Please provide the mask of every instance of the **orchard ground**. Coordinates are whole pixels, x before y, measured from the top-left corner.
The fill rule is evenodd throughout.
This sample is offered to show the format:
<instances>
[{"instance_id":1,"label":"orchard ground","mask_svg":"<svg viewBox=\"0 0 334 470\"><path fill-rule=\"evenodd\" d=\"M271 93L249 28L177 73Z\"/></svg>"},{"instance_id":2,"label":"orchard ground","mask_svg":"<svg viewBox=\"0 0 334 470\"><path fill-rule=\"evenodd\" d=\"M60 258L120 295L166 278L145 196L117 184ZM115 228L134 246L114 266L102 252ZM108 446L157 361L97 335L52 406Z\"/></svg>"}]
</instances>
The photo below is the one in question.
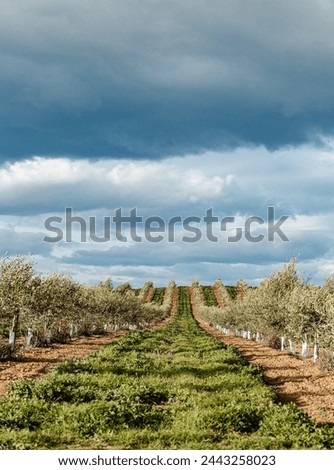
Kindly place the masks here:
<instances>
[{"instance_id":1,"label":"orchard ground","mask_svg":"<svg viewBox=\"0 0 334 470\"><path fill-rule=\"evenodd\" d=\"M311 359L300 359L289 354L257 343L221 333L211 327L198 317L195 307L193 303L193 313L200 326L217 339L225 344L236 347L240 355L250 363L259 367L267 384L273 389L283 403L291 402L295 403L307 412L309 416L319 422L327 422L334 423L334 404L333 400L334 380L334 373L323 369L313 363ZM0 361L0 395L5 396L8 391L10 384L19 379L28 378L39 378L50 372L57 364L65 360L76 359L97 351L104 346L109 344L128 333L124 330L104 336L94 336L76 339L67 344L57 344L47 347L33 348L12 360ZM153 327L160 328L167 322L163 321ZM152 298L154 289L150 289L148 298Z\"/></svg>"}]
</instances>

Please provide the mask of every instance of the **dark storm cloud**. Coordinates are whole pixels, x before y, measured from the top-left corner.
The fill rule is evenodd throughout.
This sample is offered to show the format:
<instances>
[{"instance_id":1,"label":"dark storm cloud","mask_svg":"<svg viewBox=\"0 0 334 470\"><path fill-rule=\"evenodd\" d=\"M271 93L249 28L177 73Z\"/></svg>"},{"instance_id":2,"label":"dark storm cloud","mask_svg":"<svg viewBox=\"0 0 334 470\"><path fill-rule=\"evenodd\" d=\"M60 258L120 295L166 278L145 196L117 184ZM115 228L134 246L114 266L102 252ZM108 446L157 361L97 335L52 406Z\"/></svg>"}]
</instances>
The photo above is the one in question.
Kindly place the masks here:
<instances>
[{"instance_id":1,"label":"dark storm cloud","mask_svg":"<svg viewBox=\"0 0 334 470\"><path fill-rule=\"evenodd\" d=\"M23 0L12 2L5 0L2 5L0 24L0 103L0 152L4 159L19 158L36 154L50 155L159 157L247 144L261 144L273 148L315 139L317 134L331 132L334 113L334 51L333 30L334 8L332 3L324 0L296 1L251 1L234 0L190 1L114 0L94 2L90 0L55 1Z\"/></svg>"}]
</instances>

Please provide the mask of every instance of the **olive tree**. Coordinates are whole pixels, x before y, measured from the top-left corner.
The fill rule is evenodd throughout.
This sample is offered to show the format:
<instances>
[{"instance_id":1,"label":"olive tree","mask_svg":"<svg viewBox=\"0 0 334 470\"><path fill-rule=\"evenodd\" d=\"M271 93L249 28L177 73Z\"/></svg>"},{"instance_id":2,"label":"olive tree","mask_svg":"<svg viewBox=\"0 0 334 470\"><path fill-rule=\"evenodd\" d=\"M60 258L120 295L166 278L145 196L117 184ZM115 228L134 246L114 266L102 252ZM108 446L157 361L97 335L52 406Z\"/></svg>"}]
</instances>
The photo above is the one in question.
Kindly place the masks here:
<instances>
[{"instance_id":1,"label":"olive tree","mask_svg":"<svg viewBox=\"0 0 334 470\"><path fill-rule=\"evenodd\" d=\"M20 317L23 312L27 311L30 307L33 296L40 283L40 279L35 272L32 260L28 257L22 257L18 256L13 258L7 257L2 258L0 262L0 313L2 322L12 322L9 340L10 352L14 351Z\"/></svg>"}]
</instances>

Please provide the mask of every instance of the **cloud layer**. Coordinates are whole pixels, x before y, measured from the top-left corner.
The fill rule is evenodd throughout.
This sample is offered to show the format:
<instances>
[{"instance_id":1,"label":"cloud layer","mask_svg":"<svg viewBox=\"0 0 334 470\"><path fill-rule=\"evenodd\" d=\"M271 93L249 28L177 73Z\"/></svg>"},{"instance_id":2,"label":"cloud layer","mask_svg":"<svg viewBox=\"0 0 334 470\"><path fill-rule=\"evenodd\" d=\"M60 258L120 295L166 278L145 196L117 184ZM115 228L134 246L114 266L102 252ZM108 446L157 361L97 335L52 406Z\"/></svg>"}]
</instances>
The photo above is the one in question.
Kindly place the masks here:
<instances>
[{"instance_id":1,"label":"cloud layer","mask_svg":"<svg viewBox=\"0 0 334 470\"><path fill-rule=\"evenodd\" d=\"M332 133L334 113L333 103L334 53L333 29L334 3L325 0L293 1L256 0L248 4L241 0L213 0L208 3L200 0L168 1L99 0L44 1L34 0L3 1L0 23L1 67L0 90L1 105L0 118L1 156L6 159L22 158L36 154L53 156L57 155L148 158L188 154L252 144L274 149L285 145L313 141L319 133Z\"/></svg>"},{"instance_id":2,"label":"cloud layer","mask_svg":"<svg viewBox=\"0 0 334 470\"><path fill-rule=\"evenodd\" d=\"M296 257L315 282L322 282L334 265L333 252L334 236L332 183L334 175L334 149L331 141L327 140L320 149L315 146L305 145L270 152L263 147L241 147L232 151L214 152L170 158L159 161L122 159L102 159L98 160L37 157L3 165L0 170L1 247L10 254L29 252L37 256L40 269L64 270L81 279L95 282L102 276L112 275L117 281L127 277L138 285L149 277L162 284L167 278L175 278L179 283L197 277L210 284L217 277L225 277L231 281L243 277L254 283L291 258ZM200 217L201 221L190 224L203 232L197 243L185 243L181 237L187 236L193 238L194 234L175 224L175 241L169 243L166 230L160 243L145 241L144 225L139 223L136 228L137 235L144 237L141 243L131 240L129 224L122 224L123 235L129 237L126 243L117 240L113 223L111 237L103 243L96 243L91 239L88 226L90 216L96 219L96 236L104 236L103 217L113 217L119 208L128 217L132 208L145 220L151 216L158 216L167 224L172 217ZM281 228L290 241L284 241L276 234L273 241L268 241L268 206L274 207L276 222L283 214L289 217ZM72 216L80 216L87 226L84 243L77 222L72 223L72 242L65 242L65 208L72 208ZM55 216L63 219L52 225L62 229L64 238L56 243L45 243L44 236L55 237L45 224L46 218ZM254 244L245 238L245 220L251 216L263 217L264 225L251 224L251 237L263 233L264 239ZM228 225L226 232L220 229L220 219L235 216L235 223ZM207 228L203 219L209 209L218 220ZM238 242L229 241L240 226L244 234ZM208 240L208 229L218 238L215 242Z\"/></svg>"}]
</instances>

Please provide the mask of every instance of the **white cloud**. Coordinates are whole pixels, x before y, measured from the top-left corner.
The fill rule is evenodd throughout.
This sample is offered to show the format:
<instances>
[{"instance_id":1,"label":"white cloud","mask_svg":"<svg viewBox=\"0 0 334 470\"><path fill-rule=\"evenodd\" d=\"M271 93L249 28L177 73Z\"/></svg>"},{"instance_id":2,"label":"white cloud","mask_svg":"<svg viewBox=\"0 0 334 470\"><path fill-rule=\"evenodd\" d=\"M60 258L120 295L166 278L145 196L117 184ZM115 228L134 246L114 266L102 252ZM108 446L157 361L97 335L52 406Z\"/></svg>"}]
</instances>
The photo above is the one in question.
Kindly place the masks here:
<instances>
[{"instance_id":1,"label":"white cloud","mask_svg":"<svg viewBox=\"0 0 334 470\"><path fill-rule=\"evenodd\" d=\"M306 268L310 267L317 281L330 271L334 258L334 227L332 185L334 174L334 152L332 140L328 140L325 148L303 146L270 152L261 147L241 148L228 152L207 152L200 155L176 156L160 161L112 160L74 160L64 157L51 159L40 157L4 165L0 170L0 198L2 242L3 249L32 252L39 256L41 267L47 265L44 256L51 256L51 265L86 278L112 272L121 279L128 273L131 278L139 267L138 276L157 273L161 269L160 277L178 275L180 281L185 274L178 266L189 266L189 272L202 272L207 280L223 266L227 277L235 276L239 265L249 266L252 274L242 276L259 280L272 267L296 255ZM102 234L101 229L103 217L115 215L115 210L120 207L125 217L131 208L137 208L137 215L145 217L152 215L160 216L167 222L170 217L181 215L183 220L188 216L204 217L207 209L212 208L214 217L236 216L236 221L226 234L220 231L219 225L213 224L213 233L219 237L219 243L214 243L207 240L203 223L197 226L202 229L202 239L194 244L181 242L182 235L190 235L176 225L175 244L164 241L160 243L136 242L130 240L126 243L116 241L114 232L109 243L80 242L78 227L74 226L73 243L45 244L43 237L48 234L44 226L45 217L56 215L64 218L65 207L73 207L73 215L88 221L90 217L96 217L98 235ZM243 227L246 218L255 215L263 218L266 223L258 227L252 225L252 234L267 233L267 206L274 206L276 221L282 214L289 217L282 227L290 242L282 242L277 236L274 242L251 243L244 238L236 243L226 243L226 237L235 233L235 227ZM140 225L137 234L143 237L143 229ZM129 236L129 227L124 227L124 234ZM257 264L262 267L257 272L253 267Z\"/></svg>"},{"instance_id":2,"label":"white cloud","mask_svg":"<svg viewBox=\"0 0 334 470\"><path fill-rule=\"evenodd\" d=\"M231 175L222 176L217 174L206 175L206 170L199 165L198 169L180 172L173 162L167 160L160 162L100 160L96 162L84 160L72 160L68 158L52 158L35 157L34 159L7 164L0 170L0 192L1 196L0 209L5 210L9 207L20 212L20 207L33 213L48 209L70 206L75 203L82 210L93 207L97 208L101 206L114 207L125 204L136 205L143 202L145 206L159 203L163 207L172 203L177 204L183 200L195 202L199 200L206 201L223 195L223 191L231 182Z\"/></svg>"},{"instance_id":3,"label":"white cloud","mask_svg":"<svg viewBox=\"0 0 334 470\"><path fill-rule=\"evenodd\" d=\"M324 211L332 207L324 188L331 188L334 173L334 153L331 149L321 152L318 148L305 146L270 152L261 147L251 148L242 148L229 152L209 152L199 155L180 158L171 158L156 162L148 161L121 161L109 159L96 161L38 157L5 165L0 170L0 208L4 210L9 206L15 211L28 206L31 212L44 210L48 207L55 210L74 203L82 210L101 207L116 207L120 205L141 205L151 207L155 204L162 208L167 208L178 204L182 206L193 203L200 203L202 207L210 201L220 201L223 206L247 212L247 207L274 202L279 206L307 212L317 210L322 206Z\"/></svg>"}]
</instances>

